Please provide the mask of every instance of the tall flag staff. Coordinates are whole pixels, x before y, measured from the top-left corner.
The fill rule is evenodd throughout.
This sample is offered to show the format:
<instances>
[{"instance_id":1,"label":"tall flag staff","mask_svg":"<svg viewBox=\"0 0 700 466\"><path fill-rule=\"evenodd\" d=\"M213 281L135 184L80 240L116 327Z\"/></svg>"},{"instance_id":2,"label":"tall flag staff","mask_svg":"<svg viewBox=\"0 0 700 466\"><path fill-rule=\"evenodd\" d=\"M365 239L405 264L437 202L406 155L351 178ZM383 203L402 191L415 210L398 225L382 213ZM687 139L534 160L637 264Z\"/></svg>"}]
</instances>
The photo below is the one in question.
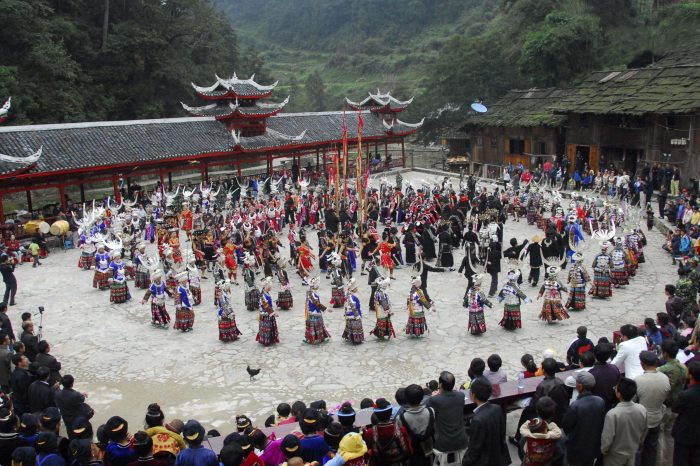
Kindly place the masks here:
<instances>
[{"instance_id":1,"label":"tall flag staff","mask_svg":"<svg viewBox=\"0 0 700 466\"><path fill-rule=\"evenodd\" d=\"M346 121L345 114L345 110L343 113L343 136L342 140L343 148L343 168L344 190L344 195L346 198L348 194L347 181L348 155L348 139Z\"/></svg>"},{"instance_id":2,"label":"tall flag staff","mask_svg":"<svg viewBox=\"0 0 700 466\"><path fill-rule=\"evenodd\" d=\"M362 223L364 219L364 197L362 165L362 159L363 155L362 148L362 135L364 124L361 109L358 113L358 142L356 158L356 188L358 208L358 222L360 238L362 235Z\"/></svg>"}]
</instances>

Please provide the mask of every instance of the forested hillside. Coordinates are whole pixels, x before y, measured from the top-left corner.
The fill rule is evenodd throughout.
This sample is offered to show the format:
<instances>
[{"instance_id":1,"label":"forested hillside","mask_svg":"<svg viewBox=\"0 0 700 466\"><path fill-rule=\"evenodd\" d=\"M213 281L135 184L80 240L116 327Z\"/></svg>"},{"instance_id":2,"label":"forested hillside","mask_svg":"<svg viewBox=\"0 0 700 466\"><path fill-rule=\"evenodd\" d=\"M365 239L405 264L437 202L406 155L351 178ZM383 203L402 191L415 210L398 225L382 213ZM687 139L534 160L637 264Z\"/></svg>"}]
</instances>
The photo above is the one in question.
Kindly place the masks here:
<instances>
[{"instance_id":1,"label":"forested hillside","mask_svg":"<svg viewBox=\"0 0 700 466\"><path fill-rule=\"evenodd\" d=\"M237 36L227 19L206 0L57 0L0 0L0 98L3 102L9 94L14 98L10 124L43 123L183 116L179 101L191 102L195 98L189 82L193 81L208 85L213 81L215 72L228 76L235 68L245 74L261 66L253 54L240 52Z\"/></svg>"},{"instance_id":2,"label":"forested hillside","mask_svg":"<svg viewBox=\"0 0 700 466\"><path fill-rule=\"evenodd\" d=\"M629 64L642 65L666 51L700 37L700 1L693 0L394 0L214 0L216 6L226 12L239 32L241 41L256 44L275 78L292 87L292 102L311 109L340 107L344 95L359 97L372 88L390 89L402 97L417 94L411 113L426 114L449 103L462 105L481 97L488 102L512 88L573 85L591 70ZM309 100L319 89L323 90L323 99Z\"/></svg>"}]
</instances>

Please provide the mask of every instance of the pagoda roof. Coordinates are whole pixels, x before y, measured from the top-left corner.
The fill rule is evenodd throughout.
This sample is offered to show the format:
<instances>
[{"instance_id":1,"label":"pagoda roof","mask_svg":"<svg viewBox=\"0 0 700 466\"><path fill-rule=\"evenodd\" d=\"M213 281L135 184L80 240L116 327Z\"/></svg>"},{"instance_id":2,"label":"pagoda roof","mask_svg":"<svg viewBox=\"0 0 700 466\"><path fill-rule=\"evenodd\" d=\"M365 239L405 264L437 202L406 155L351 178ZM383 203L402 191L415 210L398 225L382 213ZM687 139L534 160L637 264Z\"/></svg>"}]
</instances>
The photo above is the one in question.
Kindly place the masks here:
<instances>
[{"instance_id":1,"label":"pagoda roof","mask_svg":"<svg viewBox=\"0 0 700 466\"><path fill-rule=\"evenodd\" d=\"M388 133L398 136L402 136L410 134L418 130L423 124L425 119L423 118L419 123L411 124L400 121L402 120L396 119L391 122L383 121L383 125Z\"/></svg>"},{"instance_id":2,"label":"pagoda roof","mask_svg":"<svg viewBox=\"0 0 700 466\"><path fill-rule=\"evenodd\" d=\"M373 112L385 112L387 111L397 113L406 109L413 102L413 97L406 101L401 101L390 95L390 92L382 93L378 90L376 94L371 93L363 100L358 103L347 98L345 100L350 107L356 110L369 110Z\"/></svg>"},{"instance_id":3,"label":"pagoda roof","mask_svg":"<svg viewBox=\"0 0 700 466\"><path fill-rule=\"evenodd\" d=\"M180 103L184 109L194 116L215 117L218 121L237 116L244 118L257 119L270 117L277 114L286 106L289 101L289 96L283 102L277 103L258 103L252 106L241 106L237 100L226 103L217 103L196 107L191 107L183 103Z\"/></svg>"},{"instance_id":4,"label":"pagoda roof","mask_svg":"<svg viewBox=\"0 0 700 466\"><path fill-rule=\"evenodd\" d=\"M254 81L255 73L249 79L239 79L235 72L230 79L224 79L215 74L216 82L208 87L197 86L192 82L192 86L199 96L207 100L218 99L233 99L237 97L254 99L267 97L271 95L278 82L276 82L271 85L262 85Z\"/></svg>"},{"instance_id":5,"label":"pagoda roof","mask_svg":"<svg viewBox=\"0 0 700 466\"><path fill-rule=\"evenodd\" d=\"M0 158L0 178L14 177L18 180L40 176L85 172L94 173L101 171L163 165L168 163L200 161L247 152L251 153L293 151L340 143L342 139L342 124L345 119L349 141L357 139L358 112L337 112L324 112L278 114L267 119L267 133L260 136L242 137L231 134L227 128L214 117L194 117L145 120L0 127L0 154L16 157L29 157L42 147L41 156L35 161L8 161ZM381 116L365 111L363 115L363 138L367 140L383 140L402 136L418 130L400 123L388 130Z\"/></svg>"}]
</instances>

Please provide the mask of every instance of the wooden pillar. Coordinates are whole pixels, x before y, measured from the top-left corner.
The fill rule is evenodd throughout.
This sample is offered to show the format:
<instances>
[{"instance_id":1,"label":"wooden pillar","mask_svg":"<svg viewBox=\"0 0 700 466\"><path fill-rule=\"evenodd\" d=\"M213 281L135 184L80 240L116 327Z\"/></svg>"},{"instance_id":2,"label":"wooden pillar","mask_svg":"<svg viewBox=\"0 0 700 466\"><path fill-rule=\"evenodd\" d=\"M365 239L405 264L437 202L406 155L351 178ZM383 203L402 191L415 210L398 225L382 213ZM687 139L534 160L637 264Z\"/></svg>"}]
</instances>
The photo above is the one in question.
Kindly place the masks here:
<instances>
[{"instance_id":1,"label":"wooden pillar","mask_svg":"<svg viewBox=\"0 0 700 466\"><path fill-rule=\"evenodd\" d=\"M207 169L206 165L202 164L200 166L201 181L204 182L208 181L207 180Z\"/></svg>"},{"instance_id":2,"label":"wooden pillar","mask_svg":"<svg viewBox=\"0 0 700 466\"><path fill-rule=\"evenodd\" d=\"M114 192L114 196L117 202L121 202L121 194L119 190L118 183L118 178L116 174L112 175L112 180Z\"/></svg>"},{"instance_id":3,"label":"wooden pillar","mask_svg":"<svg viewBox=\"0 0 700 466\"><path fill-rule=\"evenodd\" d=\"M31 191L29 190L26 191L27 203L27 210L30 212L34 211L33 210L32 202Z\"/></svg>"},{"instance_id":4,"label":"wooden pillar","mask_svg":"<svg viewBox=\"0 0 700 466\"><path fill-rule=\"evenodd\" d=\"M127 177L127 192L130 192L131 184L131 178L129 177Z\"/></svg>"},{"instance_id":5,"label":"wooden pillar","mask_svg":"<svg viewBox=\"0 0 700 466\"><path fill-rule=\"evenodd\" d=\"M2 192L1 194L0 192L0 222L4 223L5 219L4 215L3 196Z\"/></svg>"},{"instance_id":6,"label":"wooden pillar","mask_svg":"<svg viewBox=\"0 0 700 466\"><path fill-rule=\"evenodd\" d=\"M162 186L164 186L164 173L162 169L159 169L159 177L161 185Z\"/></svg>"},{"instance_id":7,"label":"wooden pillar","mask_svg":"<svg viewBox=\"0 0 700 466\"><path fill-rule=\"evenodd\" d=\"M168 171L168 190L171 191L172 191L172 172L170 171Z\"/></svg>"},{"instance_id":8,"label":"wooden pillar","mask_svg":"<svg viewBox=\"0 0 700 466\"><path fill-rule=\"evenodd\" d=\"M240 177L241 177L242 172L241 169L241 163L240 161L241 160L237 161L237 176Z\"/></svg>"},{"instance_id":9,"label":"wooden pillar","mask_svg":"<svg viewBox=\"0 0 700 466\"><path fill-rule=\"evenodd\" d=\"M81 182L79 186L80 188L80 200L81 204L86 202L85 197L85 190L83 182L82 184Z\"/></svg>"},{"instance_id":10,"label":"wooden pillar","mask_svg":"<svg viewBox=\"0 0 700 466\"><path fill-rule=\"evenodd\" d=\"M320 167L320 149L317 149L316 152L316 171L318 171Z\"/></svg>"},{"instance_id":11,"label":"wooden pillar","mask_svg":"<svg viewBox=\"0 0 700 466\"><path fill-rule=\"evenodd\" d=\"M327 159L326 161L327 155L327 151L325 147L323 150L323 161L322 163L323 167L323 171L326 172L327 170Z\"/></svg>"},{"instance_id":12,"label":"wooden pillar","mask_svg":"<svg viewBox=\"0 0 700 466\"><path fill-rule=\"evenodd\" d=\"M402 167L405 168L406 164L405 144L403 137L401 140L401 149L402 163Z\"/></svg>"},{"instance_id":13,"label":"wooden pillar","mask_svg":"<svg viewBox=\"0 0 700 466\"><path fill-rule=\"evenodd\" d=\"M267 164L267 175L270 176L272 175L272 167L273 163L272 159L271 154L268 154L267 157L266 166Z\"/></svg>"},{"instance_id":14,"label":"wooden pillar","mask_svg":"<svg viewBox=\"0 0 700 466\"><path fill-rule=\"evenodd\" d=\"M384 160L386 160L388 156L388 143L386 140L384 143Z\"/></svg>"},{"instance_id":15,"label":"wooden pillar","mask_svg":"<svg viewBox=\"0 0 700 466\"><path fill-rule=\"evenodd\" d=\"M67 205L65 197L65 187L63 183L60 183L58 188L61 206L61 207L65 214L65 212Z\"/></svg>"}]
</instances>

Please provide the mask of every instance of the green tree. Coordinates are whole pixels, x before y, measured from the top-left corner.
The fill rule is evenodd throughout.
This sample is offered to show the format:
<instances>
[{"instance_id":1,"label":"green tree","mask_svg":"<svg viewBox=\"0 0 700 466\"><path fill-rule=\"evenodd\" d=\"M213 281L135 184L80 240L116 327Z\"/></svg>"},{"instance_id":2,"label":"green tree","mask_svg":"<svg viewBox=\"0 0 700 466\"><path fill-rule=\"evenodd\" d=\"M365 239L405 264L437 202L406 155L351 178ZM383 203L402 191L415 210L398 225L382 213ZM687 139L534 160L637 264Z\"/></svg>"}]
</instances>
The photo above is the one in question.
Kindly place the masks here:
<instances>
[{"instance_id":1,"label":"green tree","mask_svg":"<svg viewBox=\"0 0 700 466\"><path fill-rule=\"evenodd\" d=\"M321 111L326 109L326 88L322 77L318 71L314 71L307 76L304 84L304 88L307 102L309 106L308 111Z\"/></svg>"}]
</instances>

